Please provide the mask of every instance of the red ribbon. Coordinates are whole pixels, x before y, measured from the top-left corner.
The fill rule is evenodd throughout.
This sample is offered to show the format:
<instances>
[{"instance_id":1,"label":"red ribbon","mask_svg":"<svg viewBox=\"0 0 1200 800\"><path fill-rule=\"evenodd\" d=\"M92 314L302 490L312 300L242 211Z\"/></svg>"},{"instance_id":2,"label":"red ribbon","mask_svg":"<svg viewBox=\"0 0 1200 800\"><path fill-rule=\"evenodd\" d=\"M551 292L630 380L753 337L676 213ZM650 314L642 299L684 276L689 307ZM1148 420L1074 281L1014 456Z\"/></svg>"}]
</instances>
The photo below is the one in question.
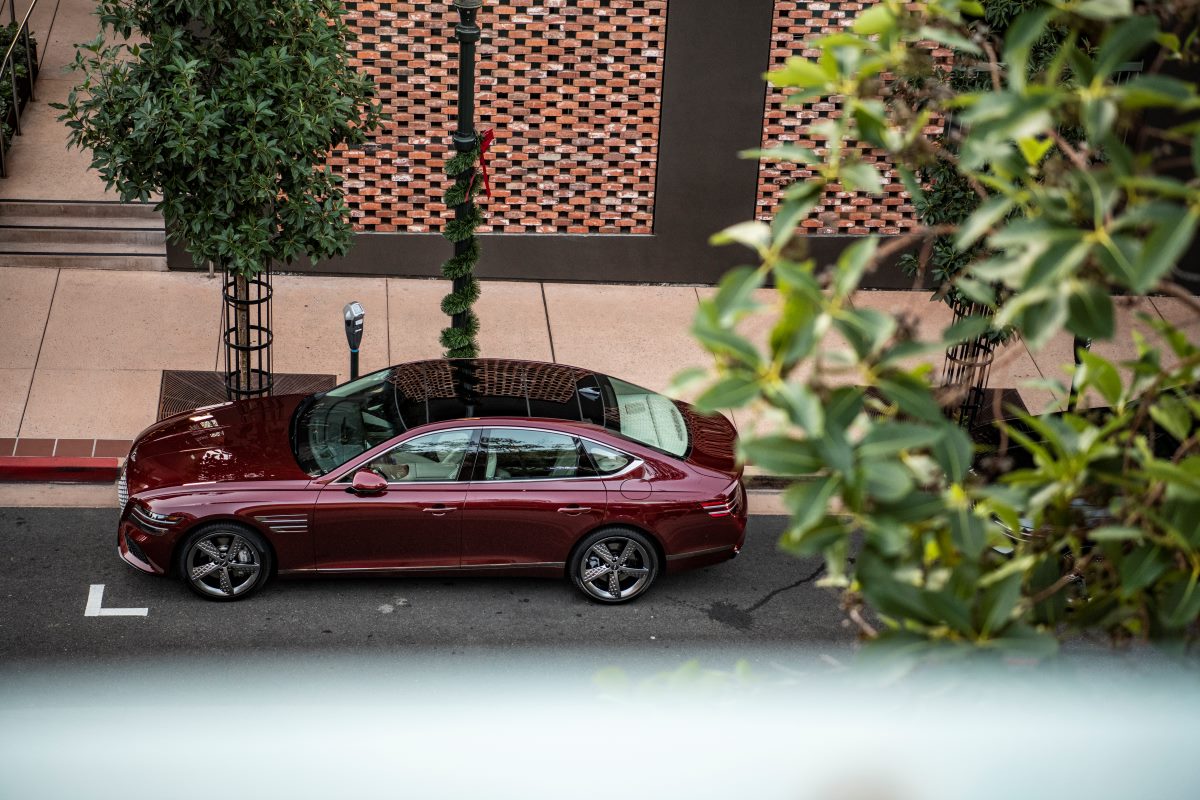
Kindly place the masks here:
<instances>
[{"instance_id":1,"label":"red ribbon","mask_svg":"<svg viewBox=\"0 0 1200 800\"><path fill-rule=\"evenodd\" d=\"M467 197L470 198L477 175L481 173L483 177L485 195L490 199L491 195L490 184L490 177L487 166L486 155L495 138L495 134L493 129L489 129L483 133L479 146L480 148L480 170L472 176L470 184L468 188Z\"/></svg>"}]
</instances>

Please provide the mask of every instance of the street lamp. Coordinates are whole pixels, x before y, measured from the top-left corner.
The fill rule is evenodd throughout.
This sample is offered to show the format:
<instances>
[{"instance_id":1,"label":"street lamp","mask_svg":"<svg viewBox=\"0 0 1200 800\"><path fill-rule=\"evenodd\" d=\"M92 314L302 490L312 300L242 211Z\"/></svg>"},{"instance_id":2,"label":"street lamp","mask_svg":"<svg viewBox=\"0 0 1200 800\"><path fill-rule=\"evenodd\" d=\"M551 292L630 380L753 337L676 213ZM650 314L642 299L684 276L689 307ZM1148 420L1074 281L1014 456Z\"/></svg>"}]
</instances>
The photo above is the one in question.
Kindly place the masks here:
<instances>
[{"instance_id":1,"label":"street lamp","mask_svg":"<svg viewBox=\"0 0 1200 800\"><path fill-rule=\"evenodd\" d=\"M455 28L455 38L460 47L457 127L452 137L455 149L459 154L472 152L478 144L478 136L474 126L476 46L481 37L481 30L476 21L479 10L483 4L483 0L451 0L461 19ZM455 220L463 221L470 217L474 203L469 190L465 201L455 208ZM463 311L452 315L452 327L456 329L466 329L468 312ZM471 280L470 275L453 278L453 289L456 294L466 290ZM473 244L470 240L455 242L455 256L464 256Z\"/></svg>"}]
</instances>

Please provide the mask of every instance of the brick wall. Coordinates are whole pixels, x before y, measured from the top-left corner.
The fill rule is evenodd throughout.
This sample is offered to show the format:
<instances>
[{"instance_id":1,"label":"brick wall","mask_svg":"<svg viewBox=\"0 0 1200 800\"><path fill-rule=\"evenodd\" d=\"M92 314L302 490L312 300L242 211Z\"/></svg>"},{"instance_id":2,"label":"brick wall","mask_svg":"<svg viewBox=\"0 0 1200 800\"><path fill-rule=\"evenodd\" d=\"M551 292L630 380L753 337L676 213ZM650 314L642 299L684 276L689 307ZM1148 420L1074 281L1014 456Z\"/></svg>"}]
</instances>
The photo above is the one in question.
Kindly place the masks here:
<instances>
[{"instance_id":1,"label":"brick wall","mask_svg":"<svg viewBox=\"0 0 1200 800\"><path fill-rule=\"evenodd\" d=\"M860 145L856 150L864 161L876 163L884 176L885 194L881 197L860 192L852 193L831 189L825 192L822 202L802 224L806 232L820 234L896 234L917 224L915 211L899 178L882 153ZM801 49L802 41L831 33L850 24L862 10L874 4L874 0L817 2L802 0L776 0L771 53L772 68L782 66L789 56L817 57L820 51ZM770 86L768 90L763 139L763 147L794 142L824 154L824 141L810 135L809 126L823 118L836 117L840 112L836 104L826 102L784 107L785 91ZM758 216L766 221L778 202L781 190L795 181L813 176L810 169L774 162L762 162L759 167ZM938 49L931 54L943 64L947 64L951 51ZM934 134L939 127L933 126L927 131Z\"/></svg>"},{"instance_id":2,"label":"brick wall","mask_svg":"<svg viewBox=\"0 0 1200 800\"><path fill-rule=\"evenodd\" d=\"M496 128L497 139L489 158L493 190L484 231L548 233L607 233L648 234L652 232L667 0L512 0L487 3L480 18L485 37L479 52L478 129ZM351 48L354 65L374 78L381 100L392 117L363 149L335 151L330 163L343 176L356 230L377 232L436 232L448 215L441 201L447 182L441 170L453 127L458 46L448 40L458 16L447 0L417 2L346 0L347 21L359 39Z\"/></svg>"}]
</instances>

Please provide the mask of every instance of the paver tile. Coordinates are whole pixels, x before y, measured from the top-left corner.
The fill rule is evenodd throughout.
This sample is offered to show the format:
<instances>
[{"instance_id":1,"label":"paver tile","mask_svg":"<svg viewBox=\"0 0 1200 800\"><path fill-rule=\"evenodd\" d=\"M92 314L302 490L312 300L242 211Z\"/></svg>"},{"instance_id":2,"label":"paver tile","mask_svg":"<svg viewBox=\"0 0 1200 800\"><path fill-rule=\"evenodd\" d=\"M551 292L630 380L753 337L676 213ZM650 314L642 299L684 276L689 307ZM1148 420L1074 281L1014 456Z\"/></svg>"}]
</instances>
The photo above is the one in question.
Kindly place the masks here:
<instances>
[{"instance_id":1,"label":"paver tile","mask_svg":"<svg viewBox=\"0 0 1200 800\"><path fill-rule=\"evenodd\" d=\"M16 437L19 431L22 414L25 408L33 375L33 368L0 368L0 437Z\"/></svg>"},{"instance_id":2,"label":"paver tile","mask_svg":"<svg viewBox=\"0 0 1200 800\"><path fill-rule=\"evenodd\" d=\"M712 360L689 333L698 300L692 287L675 287L565 284L546 284L545 288L556 358L559 362L596 370L657 391L666 391L675 374L686 368L711 364Z\"/></svg>"},{"instance_id":3,"label":"paver tile","mask_svg":"<svg viewBox=\"0 0 1200 800\"><path fill-rule=\"evenodd\" d=\"M0 368L32 368L36 362L52 301L58 269L0 268L0 341L5 345L0 351Z\"/></svg>"},{"instance_id":4,"label":"paver tile","mask_svg":"<svg viewBox=\"0 0 1200 800\"><path fill-rule=\"evenodd\" d=\"M365 310L363 341L360 346L360 375L389 366L388 339L388 300L385 278L352 278L280 275L273 278L274 301L273 318L274 335L273 370L278 373L336 374L340 383L349 379L349 348L345 337L343 309L346 303L358 300Z\"/></svg>"},{"instance_id":5,"label":"paver tile","mask_svg":"<svg viewBox=\"0 0 1200 800\"><path fill-rule=\"evenodd\" d=\"M214 368L214 342L219 340L221 305L221 284L203 274L92 270L62 270L37 368L61 370L152 370L173 369L210 370Z\"/></svg>"},{"instance_id":6,"label":"paver tile","mask_svg":"<svg viewBox=\"0 0 1200 800\"><path fill-rule=\"evenodd\" d=\"M441 357L443 349L439 341L440 332L449 322L449 318L441 312L440 302L451 286L447 280L388 279L389 324L392 359L391 363L395 363Z\"/></svg>"},{"instance_id":7,"label":"paver tile","mask_svg":"<svg viewBox=\"0 0 1200 800\"><path fill-rule=\"evenodd\" d=\"M155 421L162 370L39 369L34 378L24 419L20 431L20 437L106 438L131 438Z\"/></svg>"}]
</instances>

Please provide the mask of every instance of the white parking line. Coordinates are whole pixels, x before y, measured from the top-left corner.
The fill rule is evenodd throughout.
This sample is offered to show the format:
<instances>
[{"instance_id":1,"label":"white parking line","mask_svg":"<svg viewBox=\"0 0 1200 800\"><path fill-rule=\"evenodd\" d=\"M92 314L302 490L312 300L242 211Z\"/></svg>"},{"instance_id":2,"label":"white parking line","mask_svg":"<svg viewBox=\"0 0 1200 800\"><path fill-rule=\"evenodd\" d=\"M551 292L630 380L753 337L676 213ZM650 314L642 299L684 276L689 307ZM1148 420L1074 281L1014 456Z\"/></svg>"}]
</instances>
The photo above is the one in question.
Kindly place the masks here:
<instances>
[{"instance_id":1,"label":"white parking line","mask_svg":"<svg viewBox=\"0 0 1200 800\"><path fill-rule=\"evenodd\" d=\"M92 584L90 588L84 615L85 617L108 616L148 616L148 608L102 608L104 584Z\"/></svg>"}]
</instances>

